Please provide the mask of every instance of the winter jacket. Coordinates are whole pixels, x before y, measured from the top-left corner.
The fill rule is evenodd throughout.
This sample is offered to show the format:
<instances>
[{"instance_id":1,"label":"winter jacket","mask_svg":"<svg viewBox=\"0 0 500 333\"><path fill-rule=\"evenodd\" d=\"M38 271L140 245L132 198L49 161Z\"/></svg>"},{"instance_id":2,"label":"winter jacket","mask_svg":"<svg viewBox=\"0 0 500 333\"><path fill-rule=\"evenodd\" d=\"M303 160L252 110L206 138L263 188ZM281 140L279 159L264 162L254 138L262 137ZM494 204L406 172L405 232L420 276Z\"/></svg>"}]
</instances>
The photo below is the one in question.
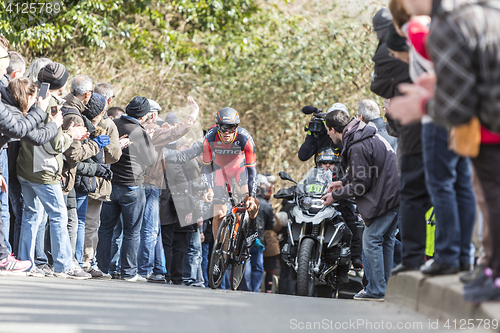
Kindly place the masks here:
<instances>
[{"instance_id":1,"label":"winter jacket","mask_svg":"<svg viewBox=\"0 0 500 333\"><path fill-rule=\"evenodd\" d=\"M29 181L35 183L50 185L60 184L62 178L63 162L63 157L62 153L68 149L73 140L68 134L64 133L60 126L56 137L42 146L34 146L28 143L21 141L21 147L17 161L17 175ZM65 101L55 96L51 95L47 112L50 112L50 107L58 105L62 105ZM49 119L46 113L46 122Z\"/></svg>"},{"instance_id":2,"label":"winter jacket","mask_svg":"<svg viewBox=\"0 0 500 333\"><path fill-rule=\"evenodd\" d=\"M47 113L43 110L37 107L33 107L27 114L25 117L17 118L7 109L5 104L0 101L0 149L3 149L5 144L12 138L21 138L25 136L30 132L38 127L38 125L42 124L47 117ZM1 173L1 166L0 168L0 175Z\"/></svg>"},{"instance_id":3,"label":"winter jacket","mask_svg":"<svg viewBox=\"0 0 500 333\"><path fill-rule=\"evenodd\" d=\"M411 83L409 72L409 65L389 55L389 50L385 42L380 42L374 56L372 59L374 63L374 71L370 88L372 92L384 98L391 98L400 95L397 86L401 83ZM422 149L421 142L421 123L406 126L402 126L388 117L388 123L400 140L398 143L401 155L405 156L414 154L421 153Z\"/></svg>"},{"instance_id":4,"label":"winter jacket","mask_svg":"<svg viewBox=\"0 0 500 333\"><path fill-rule=\"evenodd\" d=\"M386 126L384 121L382 117L381 117L368 121L368 123L372 123L376 126L377 130L377 133L381 135L391 146L396 153L397 149L397 139L394 137L389 135L386 129Z\"/></svg>"},{"instance_id":5,"label":"winter jacket","mask_svg":"<svg viewBox=\"0 0 500 333\"><path fill-rule=\"evenodd\" d=\"M433 62L438 82L436 88L435 97L427 103L427 113L440 125L450 127L468 122L472 117L477 116L484 127L490 131L500 133L500 68L500 45L498 34L500 27L500 5L498 1L476 0L447 0L439 1L435 0L433 4L432 22L427 41L427 48Z\"/></svg>"},{"instance_id":6,"label":"winter jacket","mask_svg":"<svg viewBox=\"0 0 500 333\"><path fill-rule=\"evenodd\" d=\"M154 165L151 167L146 168L146 173L144 178L144 182L158 187L160 188L162 184L162 176L164 172L162 164L163 162L163 148L170 143L182 137L189 132L189 130L193 127L194 123L193 119L189 117L177 126L177 127L169 129L163 128L156 124L147 124L145 128L149 130L154 130L152 141L158 154L158 158Z\"/></svg>"},{"instance_id":7,"label":"winter jacket","mask_svg":"<svg viewBox=\"0 0 500 333\"><path fill-rule=\"evenodd\" d=\"M142 185L144 181L145 168L152 166L156 163L158 154L153 144L150 136L145 130L143 126L136 119L124 115L118 119L115 119L114 122L118 130L119 136L128 135L132 143L130 146L122 150L122 154L119 160L110 167L113 173L112 185L133 186Z\"/></svg>"},{"instance_id":8,"label":"winter jacket","mask_svg":"<svg viewBox=\"0 0 500 333\"><path fill-rule=\"evenodd\" d=\"M57 135L58 131L57 125L53 122L49 122L40 128L36 128L28 133L25 137L20 139L35 146L39 146L48 142L54 138ZM10 139L8 150L8 156L9 182L19 183L17 177L16 165L20 147L20 143L18 139ZM1 98L6 107L16 119L24 118L22 112L17 106L9 89L4 87L0 87ZM4 139L8 139L8 137L2 136L0 140Z\"/></svg>"},{"instance_id":9,"label":"winter jacket","mask_svg":"<svg viewBox=\"0 0 500 333\"><path fill-rule=\"evenodd\" d=\"M40 128L36 128L29 132L21 139L24 141L29 143L33 145L38 145L38 146L47 142L54 138L57 134L58 131L55 122L49 122ZM15 119L19 119L23 118L23 114L13 97L11 92L8 87L0 87L0 92L2 101L7 109L12 115ZM3 146L5 140L10 138L3 136L0 139L0 146Z\"/></svg>"},{"instance_id":10,"label":"winter jacket","mask_svg":"<svg viewBox=\"0 0 500 333\"><path fill-rule=\"evenodd\" d=\"M275 224L274 213L271 205L261 196L258 194L256 198L260 201L260 206L257 217L257 223L258 237L262 244L266 245L265 242L265 230L272 230Z\"/></svg>"},{"instance_id":11,"label":"winter jacket","mask_svg":"<svg viewBox=\"0 0 500 333\"><path fill-rule=\"evenodd\" d=\"M63 186L63 191L67 192L71 190L75 184L77 164L97 154L100 150L97 143L88 139L83 141L73 140L69 148L64 152L65 160L63 172L64 183ZM76 126L81 125L86 126L88 131L91 133L95 128L89 120L84 121L84 116L81 114L86 108L84 104L71 93L66 96L66 101L61 109L64 119L62 127L66 131L72 123ZM80 192L78 188L75 192ZM80 178L79 183L83 182Z\"/></svg>"},{"instance_id":12,"label":"winter jacket","mask_svg":"<svg viewBox=\"0 0 500 333\"><path fill-rule=\"evenodd\" d=\"M317 137L308 134L304 142L299 149L298 156L301 161L306 161L320 152L322 148L330 147L334 149L338 147L340 152L343 148L342 143L334 144L330 137L326 134L323 134Z\"/></svg>"},{"instance_id":13,"label":"winter jacket","mask_svg":"<svg viewBox=\"0 0 500 333\"><path fill-rule=\"evenodd\" d=\"M344 146L342 153L342 167L348 171L342 182L344 186L339 190L332 192L332 197L336 200L355 197L359 211L367 226L371 225L374 219L399 206L399 178L396 163L396 154L387 142L377 132L376 127L372 124L366 124L355 118L344 128L342 139Z\"/></svg>"},{"instance_id":14,"label":"winter jacket","mask_svg":"<svg viewBox=\"0 0 500 333\"><path fill-rule=\"evenodd\" d=\"M111 171L110 164L116 163L120 159L122 152L119 141L119 137L118 130L115 124L111 119L106 117L101 122L99 126L105 129L106 133L110 138L110 144L103 148L104 156L104 162ZM112 188L111 180L107 180L101 177L96 177L96 187L95 192L89 193L89 197L95 200L104 201L110 201L110 196ZM97 166L95 166L97 172Z\"/></svg>"},{"instance_id":15,"label":"winter jacket","mask_svg":"<svg viewBox=\"0 0 500 333\"><path fill-rule=\"evenodd\" d=\"M385 42L380 42L372 59L374 63L374 71L370 88L371 91L384 98L391 98L399 94L397 87L400 83L412 83L409 74L409 65L400 60L390 56L389 54L389 50Z\"/></svg>"}]
</instances>

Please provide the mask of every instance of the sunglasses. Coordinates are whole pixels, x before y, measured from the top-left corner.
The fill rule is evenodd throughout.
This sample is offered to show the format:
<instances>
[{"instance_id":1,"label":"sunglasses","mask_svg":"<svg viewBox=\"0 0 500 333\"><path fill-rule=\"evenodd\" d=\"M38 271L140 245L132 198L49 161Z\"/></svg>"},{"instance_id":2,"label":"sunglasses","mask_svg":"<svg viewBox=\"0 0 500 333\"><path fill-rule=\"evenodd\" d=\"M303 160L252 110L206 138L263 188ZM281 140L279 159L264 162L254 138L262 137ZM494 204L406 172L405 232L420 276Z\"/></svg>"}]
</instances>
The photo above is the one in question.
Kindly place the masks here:
<instances>
[{"instance_id":1,"label":"sunglasses","mask_svg":"<svg viewBox=\"0 0 500 333\"><path fill-rule=\"evenodd\" d=\"M235 132L237 130L238 126L239 125L222 124L218 124L217 127L219 131L223 133L227 133L231 134Z\"/></svg>"},{"instance_id":2,"label":"sunglasses","mask_svg":"<svg viewBox=\"0 0 500 333\"><path fill-rule=\"evenodd\" d=\"M325 165L333 165L336 163L332 161L321 161L320 164Z\"/></svg>"}]
</instances>

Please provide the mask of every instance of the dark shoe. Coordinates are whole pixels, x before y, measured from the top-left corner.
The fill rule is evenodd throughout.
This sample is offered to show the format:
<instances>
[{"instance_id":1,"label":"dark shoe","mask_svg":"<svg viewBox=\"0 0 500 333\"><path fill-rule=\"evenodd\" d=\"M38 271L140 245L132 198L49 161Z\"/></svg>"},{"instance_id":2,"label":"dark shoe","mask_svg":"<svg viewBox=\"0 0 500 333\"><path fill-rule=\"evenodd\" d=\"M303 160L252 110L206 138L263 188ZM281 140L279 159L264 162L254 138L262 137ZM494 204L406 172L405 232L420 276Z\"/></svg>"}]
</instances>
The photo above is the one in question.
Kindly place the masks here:
<instances>
[{"instance_id":1,"label":"dark shoe","mask_svg":"<svg viewBox=\"0 0 500 333\"><path fill-rule=\"evenodd\" d=\"M368 294L367 294L365 290L363 290L359 292L353 297L354 300L365 301L374 301L383 302L384 300L384 296L375 296Z\"/></svg>"},{"instance_id":2,"label":"dark shoe","mask_svg":"<svg viewBox=\"0 0 500 333\"><path fill-rule=\"evenodd\" d=\"M472 265L469 263L460 263L460 272L470 272L472 269Z\"/></svg>"},{"instance_id":3,"label":"dark shoe","mask_svg":"<svg viewBox=\"0 0 500 333\"><path fill-rule=\"evenodd\" d=\"M354 269L359 269L363 268L363 264L361 259L357 258L356 258L352 260L352 265Z\"/></svg>"},{"instance_id":4,"label":"dark shoe","mask_svg":"<svg viewBox=\"0 0 500 333\"><path fill-rule=\"evenodd\" d=\"M402 264L400 264L394 268L391 272L391 276L397 275L398 274L402 272L411 271L418 271L419 269L419 267L412 267L406 266Z\"/></svg>"},{"instance_id":5,"label":"dark shoe","mask_svg":"<svg viewBox=\"0 0 500 333\"><path fill-rule=\"evenodd\" d=\"M420 271L424 274L432 276L439 275L444 275L455 274L459 272L459 267L455 267L437 263L432 259L425 264L420 268Z\"/></svg>"},{"instance_id":6,"label":"dark shoe","mask_svg":"<svg viewBox=\"0 0 500 333\"><path fill-rule=\"evenodd\" d=\"M491 277L487 277L484 273L474 280L464 285L464 300L475 303L479 303L487 301L500 301L500 288L494 285L493 279Z\"/></svg>"},{"instance_id":7,"label":"dark shoe","mask_svg":"<svg viewBox=\"0 0 500 333\"><path fill-rule=\"evenodd\" d=\"M480 274L484 274L485 265L479 264L481 265L478 265L471 271L466 272L460 275L460 281L465 284L466 283L468 283L476 279Z\"/></svg>"},{"instance_id":8,"label":"dark shoe","mask_svg":"<svg viewBox=\"0 0 500 333\"><path fill-rule=\"evenodd\" d=\"M148 276L147 281L147 282L156 283L166 283L166 281L164 275L160 274L152 274Z\"/></svg>"},{"instance_id":9,"label":"dark shoe","mask_svg":"<svg viewBox=\"0 0 500 333\"><path fill-rule=\"evenodd\" d=\"M103 272L98 268L91 267L88 271L87 269L87 273L91 274L92 278L102 278L103 276Z\"/></svg>"},{"instance_id":10,"label":"dark shoe","mask_svg":"<svg viewBox=\"0 0 500 333\"><path fill-rule=\"evenodd\" d=\"M121 279L121 273L117 272L114 272L112 275L112 279L119 279L117 280Z\"/></svg>"}]
</instances>

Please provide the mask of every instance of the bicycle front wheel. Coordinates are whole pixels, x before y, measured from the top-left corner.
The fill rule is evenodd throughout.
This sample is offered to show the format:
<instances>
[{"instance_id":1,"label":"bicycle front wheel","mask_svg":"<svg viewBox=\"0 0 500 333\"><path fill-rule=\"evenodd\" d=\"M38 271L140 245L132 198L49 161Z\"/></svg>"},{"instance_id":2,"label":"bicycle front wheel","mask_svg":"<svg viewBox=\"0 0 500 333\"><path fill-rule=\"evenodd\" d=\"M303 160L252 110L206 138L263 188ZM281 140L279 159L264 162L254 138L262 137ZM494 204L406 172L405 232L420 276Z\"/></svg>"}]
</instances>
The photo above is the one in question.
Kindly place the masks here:
<instances>
[{"instance_id":1,"label":"bicycle front wheel","mask_svg":"<svg viewBox=\"0 0 500 333\"><path fill-rule=\"evenodd\" d=\"M228 245L229 244L231 231L229 227L229 220L226 216L222 221L220 225L215 239L208 271L209 282L209 286L213 289L218 288L224 279L224 275L227 269L229 264Z\"/></svg>"}]
</instances>

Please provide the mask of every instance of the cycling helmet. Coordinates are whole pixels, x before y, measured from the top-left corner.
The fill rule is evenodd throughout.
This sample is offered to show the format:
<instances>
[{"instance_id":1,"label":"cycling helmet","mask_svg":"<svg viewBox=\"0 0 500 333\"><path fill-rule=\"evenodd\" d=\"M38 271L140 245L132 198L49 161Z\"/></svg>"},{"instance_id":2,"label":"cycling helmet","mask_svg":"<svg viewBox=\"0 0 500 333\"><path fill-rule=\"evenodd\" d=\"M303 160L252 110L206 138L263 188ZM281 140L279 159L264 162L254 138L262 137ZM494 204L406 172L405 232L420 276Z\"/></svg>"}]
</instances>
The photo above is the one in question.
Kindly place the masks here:
<instances>
[{"instance_id":1,"label":"cycling helmet","mask_svg":"<svg viewBox=\"0 0 500 333\"><path fill-rule=\"evenodd\" d=\"M238 125L240 121L240 119L238 113L235 109L229 107L225 107L217 112L215 119L215 122L218 126L219 124L230 125Z\"/></svg>"},{"instance_id":2,"label":"cycling helmet","mask_svg":"<svg viewBox=\"0 0 500 333\"><path fill-rule=\"evenodd\" d=\"M316 164L318 165L325 162L330 162L331 164L336 163L334 164L340 163L341 159L340 156L340 152L338 148L333 149L333 148L328 147L320 150L320 151L316 156Z\"/></svg>"},{"instance_id":3,"label":"cycling helmet","mask_svg":"<svg viewBox=\"0 0 500 333\"><path fill-rule=\"evenodd\" d=\"M234 108L227 107L218 111L216 115L215 120L217 127L222 133L228 131L232 133L236 130L240 121L238 113Z\"/></svg>"},{"instance_id":4,"label":"cycling helmet","mask_svg":"<svg viewBox=\"0 0 500 333\"><path fill-rule=\"evenodd\" d=\"M264 197L268 192L271 185L268 180L266 176L262 174L258 174L257 177L257 189L256 194L261 196Z\"/></svg>"}]
</instances>

